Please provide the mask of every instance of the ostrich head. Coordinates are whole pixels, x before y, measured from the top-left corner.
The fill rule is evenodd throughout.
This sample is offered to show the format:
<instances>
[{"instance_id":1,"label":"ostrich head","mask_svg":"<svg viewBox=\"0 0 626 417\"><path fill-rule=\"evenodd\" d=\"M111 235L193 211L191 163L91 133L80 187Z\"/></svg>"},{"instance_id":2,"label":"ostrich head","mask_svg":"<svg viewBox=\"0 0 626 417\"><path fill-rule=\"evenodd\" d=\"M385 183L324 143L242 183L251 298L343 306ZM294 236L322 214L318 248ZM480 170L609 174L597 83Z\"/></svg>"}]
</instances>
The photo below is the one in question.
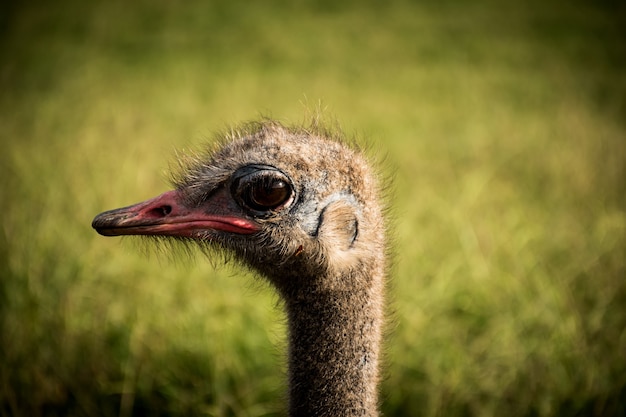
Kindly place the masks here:
<instances>
[{"instance_id":1,"label":"ostrich head","mask_svg":"<svg viewBox=\"0 0 626 417\"><path fill-rule=\"evenodd\" d=\"M101 235L150 235L175 237L222 248L235 253L237 257L271 280L283 295L295 293L301 290L352 290L362 285L362 276L349 271L378 269L383 266L380 258L384 242L382 219L378 202L376 181L362 156L338 141L314 129L286 128L276 122L266 121L247 125L228 136L221 146L206 156L194 158L175 179L175 189L150 200L131 206L102 213L94 219L93 226Z\"/></svg>"}]
</instances>

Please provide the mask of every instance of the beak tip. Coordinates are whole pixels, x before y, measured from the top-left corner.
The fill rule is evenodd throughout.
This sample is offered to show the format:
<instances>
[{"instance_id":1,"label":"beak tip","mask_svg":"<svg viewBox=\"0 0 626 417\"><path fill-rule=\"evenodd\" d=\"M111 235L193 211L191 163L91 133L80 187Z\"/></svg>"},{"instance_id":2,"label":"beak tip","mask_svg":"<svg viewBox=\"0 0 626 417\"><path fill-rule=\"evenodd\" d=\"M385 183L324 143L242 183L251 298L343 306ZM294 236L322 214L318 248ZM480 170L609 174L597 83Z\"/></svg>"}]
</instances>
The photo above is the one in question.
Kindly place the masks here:
<instances>
[{"instance_id":1,"label":"beak tip","mask_svg":"<svg viewBox=\"0 0 626 417\"><path fill-rule=\"evenodd\" d=\"M117 234L111 232L120 222L120 220L124 220L118 216L111 215L117 210L111 210L98 214L93 220L91 225L94 230L101 235L106 236L114 236Z\"/></svg>"}]
</instances>

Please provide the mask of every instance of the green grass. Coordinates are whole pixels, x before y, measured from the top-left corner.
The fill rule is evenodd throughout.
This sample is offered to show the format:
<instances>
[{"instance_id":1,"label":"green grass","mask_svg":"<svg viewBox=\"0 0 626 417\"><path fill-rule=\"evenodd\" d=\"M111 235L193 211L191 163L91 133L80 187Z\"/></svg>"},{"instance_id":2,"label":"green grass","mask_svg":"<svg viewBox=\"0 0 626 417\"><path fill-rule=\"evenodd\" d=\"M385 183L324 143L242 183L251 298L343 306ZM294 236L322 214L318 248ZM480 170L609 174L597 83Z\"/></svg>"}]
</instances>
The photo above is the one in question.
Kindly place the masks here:
<instances>
[{"instance_id":1,"label":"green grass","mask_svg":"<svg viewBox=\"0 0 626 417\"><path fill-rule=\"evenodd\" d=\"M176 151L205 142L225 126L265 115L296 123L320 101L350 134L357 134L387 155L382 171L394 176L393 206L396 261L390 279L391 310L381 408L386 416L606 416L626 414L626 50L623 45L626 9L617 3L550 2L391 2L262 2L64 1L62 6L33 1L0 8L0 416L141 416L146 415L267 416L284 414L284 319L272 291L242 270L146 250L133 239L104 239L89 227L93 216L101 211L145 199L167 189L167 171Z\"/></svg>"}]
</instances>

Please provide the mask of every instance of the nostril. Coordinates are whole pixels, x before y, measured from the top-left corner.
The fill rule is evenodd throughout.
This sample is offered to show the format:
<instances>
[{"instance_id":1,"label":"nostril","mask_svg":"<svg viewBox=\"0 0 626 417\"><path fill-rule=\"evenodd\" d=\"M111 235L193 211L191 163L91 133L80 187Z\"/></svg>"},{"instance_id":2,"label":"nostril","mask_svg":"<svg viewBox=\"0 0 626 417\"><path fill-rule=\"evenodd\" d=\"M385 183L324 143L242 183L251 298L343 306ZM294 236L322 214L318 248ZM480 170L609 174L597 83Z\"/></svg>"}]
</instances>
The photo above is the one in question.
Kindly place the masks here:
<instances>
[{"instance_id":1,"label":"nostril","mask_svg":"<svg viewBox=\"0 0 626 417\"><path fill-rule=\"evenodd\" d=\"M150 210L149 214L155 217L164 217L168 215L172 212L172 207L169 205L164 205L162 206L156 207Z\"/></svg>"}]
</instances>

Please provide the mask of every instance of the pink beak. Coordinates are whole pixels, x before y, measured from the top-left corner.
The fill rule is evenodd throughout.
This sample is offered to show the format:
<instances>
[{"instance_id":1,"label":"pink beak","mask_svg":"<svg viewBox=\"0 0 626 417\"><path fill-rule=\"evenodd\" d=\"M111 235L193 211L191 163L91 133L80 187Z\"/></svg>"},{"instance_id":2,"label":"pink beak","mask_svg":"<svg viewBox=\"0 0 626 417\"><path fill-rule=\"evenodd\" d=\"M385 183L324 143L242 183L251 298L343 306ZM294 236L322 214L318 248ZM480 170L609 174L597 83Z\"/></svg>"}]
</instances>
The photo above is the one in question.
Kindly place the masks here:
<instances>
[{"instance_id":1,"label":"pink beak","mask_svg":"<svg viewBox=\"0 0 626 417\"><path fill-rule=\"evenodd\" d=\"M106 236L133 235L157 235L203 239L207 237L209 232L219 231L237 234L251 234L260 230L259 225L246 217L238 206L223 192L218 191L202 204L196 207L189 207L185 204L180 191L174 190L164 193L152 199L130 206L104 212L95 217L91 225L100 234Z\"/></svg>"}]
</instances>

